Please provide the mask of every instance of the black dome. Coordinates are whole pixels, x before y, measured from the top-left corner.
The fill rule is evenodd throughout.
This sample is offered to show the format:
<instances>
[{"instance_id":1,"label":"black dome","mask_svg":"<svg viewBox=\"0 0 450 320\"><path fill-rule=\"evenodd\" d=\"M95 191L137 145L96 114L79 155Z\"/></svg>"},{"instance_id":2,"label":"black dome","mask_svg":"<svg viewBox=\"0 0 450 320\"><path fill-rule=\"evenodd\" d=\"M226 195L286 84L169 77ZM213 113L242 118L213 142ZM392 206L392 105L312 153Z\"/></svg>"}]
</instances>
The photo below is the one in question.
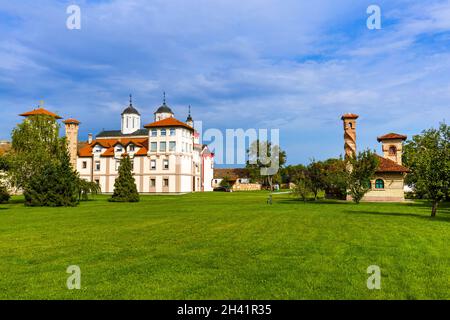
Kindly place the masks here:
<instances>
[{"instance_id":1,"label":"black dome","mask_svg":"<svg viewBox=\"0 0 450 320\"><path fill-rule=\"evenodd\" d=\"M169 113L173 114L173 113L169 106L168 107L166 103L163 104L163 105L159 107L155 113L155 114L158 113Z\"/></svg>"},{"instance_id":2,"label":"black dome","mask_svg":"<svg viewBox=\"0 0 450 320\"><path fill-rule=\"evenodd\" d=\"M122 115L127 114L135 114L140 116L140 113L131 105L127 107L122 113Z\"/></svg>"}]
</instances>

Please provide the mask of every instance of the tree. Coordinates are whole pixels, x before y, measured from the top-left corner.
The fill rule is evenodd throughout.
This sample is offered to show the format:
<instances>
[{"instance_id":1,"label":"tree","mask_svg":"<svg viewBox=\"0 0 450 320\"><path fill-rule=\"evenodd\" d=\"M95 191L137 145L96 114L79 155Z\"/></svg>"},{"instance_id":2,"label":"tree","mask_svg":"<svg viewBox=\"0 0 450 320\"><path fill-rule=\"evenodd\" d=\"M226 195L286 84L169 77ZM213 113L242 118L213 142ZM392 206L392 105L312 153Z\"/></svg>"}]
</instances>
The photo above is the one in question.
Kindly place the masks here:
<instances>
[{"instance_id":1,"label":"tree","mask_svg":"<svg viewBox=\"0 0 450 320\"><path fill-rule=\"evenodd\" d=\"M29 206L47 206L51 207L68 206L76 206L78 202L77 194L79 185L79 178L77 173L73 169L70 163L70 158L65 140L66 139L62 139L60 148L52 161L44 164L42 170L33 175L25 186L24 190L25 204Z\"/></svg>"},{"instance_id":2,"label":"tree","mask_svg":"<svg viewBox=\"0 0 450 320\"><path fill-rule=\"evenodd\" d=\"M423 131L421 135L416 135L404 145L404 163L410 168L411 172L407 181L412 184L417 193L425 195L432 203L431 217L436 216L439 203L449 195L450 189L450 127L443 122L438 129L431 129Z\"/></svg>"},{"instance_id":3,"label":"tree","mask_svg":"<svg viewBox=\"0 0 450 320\"><path fill-rule=\"evenodd\" d=\"M59 154L62 147L62 140L59 136L59 126L55 118L43 115L35 115L27 118L12 131L12 149L6 156L8 167L8 174L10 182L13 186L19 189L25 189L33 176L37 173L41 172L53 162L58 162L59 160L55 155Z\"/></svg>"},{"instance_id":4,"label":"tree","mask_svg":"<svg viewBox=\"0 0 450 320\"><path fill-rule=\"evenodd\" d=\"M318 194L320 191L324 190L326 185L325 178L325 169L323 164L324 163L313 160L308 166L306 170L306 174L307 174L310 186L311 192L313 193L315 202L317 200Z\"/></svg>"},{"instance_id":5,"label":"tree","mask_svg":"<svg viewBox=\"0 0 450 320\"><path fill-rule=\"evenodd\" d=\"M345 200L347 193L347 170L345 160L344 162L341 157L340 159L329 159L323 162L325 174L324 181L325 183L324 190L326 194L326 197L331 198Z\"/></svg>"},{"instance_id":6,"label":"tree","mask_svg":"<svg viewBox=\"0 0 450 320\"><path fill-rule=\"evenodd\" d=\"M139 202L139 196L135 182L132 172L131 161L128 155L124 155L120 162L119 173L118 177L115 182L114 188L114 192L112 196L108 201L117 202Z\"/></svg>"},{"instance_id":7,"label":"tree","mask_svg":"<svg viewBox=\"0 0 450 320\"><path fill-rule=\"evenodd\" d=\"M310 194L311 190L311 181L305 170L305 171L299 173L298 177L295 183L295 186L292 192L294 196L306 202L309 194Z\"/></svg>"},{"instance_id":8,"label":"tree","mask_svg":"<svg viewBox=\"0 0 450 320\"><path fill-rule=\"evenodd\" d=\"M352 199L355 203L359 203L367 192L369 191L371 182L379 165L379 161L375 153L369 150L367 150L357 154L356 156L350 157L348 159L348 171L347 178L348 194L351 195Z\"/></svg>"},{"instance_id":9,"label":"tree","mask_svg":"<svg viewBox=\"0 0 450 320\"><path fill-rule=\"evenodd\" d=\"M297 164L299 165L291 165L281 168L280 173L282 181L282 183L284 183L288 185L292 183L295 184L300 178L304 177L305 171L306 171L306 167L301 164Z\"/></svg>"},{"instance_id":10,"label":"tree","mask_svg":"<svg viewBox=\"0 0 450 320\"><path fill-rule=\"evenodd\" d=\"M10 197L7 186L4 184L6 184L7 174L4 172L8 170L8 164L5 157L3 152L0 152L1 153L0 158L0 203L4 203L9 201Z\"/></svg>"},{"instance_id":11,"label":"tree","mask_svg":"<svg viewBox=\"0 0 450 320\"><path fill-rule=\"evenodd\" d=\"M229 177L228 176L224 176L221 182L220 181L220 186L229 189L232 187L231 181Z\"/></svg>"},{"instance_id":12,"label":"tree","mask_svg":"<svg viewBox=\"0 0 450 320\"><path fill-rule=\"evenodd\" d=\"M78 201L87 201L88 199L89 194L94 195L95 195L101 192L101 189L99 185L95 182L88 181L83 179L79 179L78 184Z\"/></svg>"},{"instance_id":13,"label":"tree","mask_svg":"<svg viewBox=\"0 0 450 320\"><path fill-rule=\"evenodd\" d=\"M281 148L277 145L272 146L271 142L257 140L252 143L247 151L248 160L247 161L246 167L252 180L260 183L266 186L269 186L270 190L273 190L273 183L274 179L278 181L280 180L280 170L286 162L286 152L280 149Z\"/></svg>"},{"instance_id":14,"label":"tree","mask_svg":"<svg viewBox=\"0 0 450 320\"><path fill-rule=\"evenodd\" d=\"M0 203L5 203L9 201L10 197L10 195L6 186L2 185L0 185Z\"/></svg>"}]
</instances>

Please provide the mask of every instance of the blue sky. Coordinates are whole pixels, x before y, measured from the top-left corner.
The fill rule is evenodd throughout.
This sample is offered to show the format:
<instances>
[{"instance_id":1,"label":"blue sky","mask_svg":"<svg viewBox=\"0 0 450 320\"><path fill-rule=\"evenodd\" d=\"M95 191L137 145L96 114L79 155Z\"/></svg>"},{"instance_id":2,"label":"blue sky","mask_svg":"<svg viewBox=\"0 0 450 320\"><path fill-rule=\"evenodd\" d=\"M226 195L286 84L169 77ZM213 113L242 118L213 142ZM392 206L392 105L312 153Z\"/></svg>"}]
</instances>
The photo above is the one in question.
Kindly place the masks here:
<instances>
[{"instance_id":1,"label":"blue sky","mask_svg":"<svg viewBox=\"0 0 450 320\"><path fill-rule=\"evenodd\" d=\"M281 148L287 151L289 163L306 163L310 158L323 159L343 154L342 113L351 112L359 114L358 147L380 150L375 137L390 132L412 135L435 125L450 116L450 1L439 1L261 0L184 0L62 1L0 0L0 139L9 139L11 129L20 121L17 114L34 108L43 99L47 108L65 117L74 117L81 121L80 137L85 140L88 133L120 128L120 113L126 106L129 93L133 94L135 105L142 113L144 123L152 122L152 114L161 103L163 90L167 92L168 102L179 119L184 120L187 115L187 105L191 104L194 119L203 121L204 128L280 128ZM67 30L66 25L66 7L75 3L81 7L82 30ZM367 6L378 4L382 10L382 30L367 30Z\"/></svg>"}]
</instances>

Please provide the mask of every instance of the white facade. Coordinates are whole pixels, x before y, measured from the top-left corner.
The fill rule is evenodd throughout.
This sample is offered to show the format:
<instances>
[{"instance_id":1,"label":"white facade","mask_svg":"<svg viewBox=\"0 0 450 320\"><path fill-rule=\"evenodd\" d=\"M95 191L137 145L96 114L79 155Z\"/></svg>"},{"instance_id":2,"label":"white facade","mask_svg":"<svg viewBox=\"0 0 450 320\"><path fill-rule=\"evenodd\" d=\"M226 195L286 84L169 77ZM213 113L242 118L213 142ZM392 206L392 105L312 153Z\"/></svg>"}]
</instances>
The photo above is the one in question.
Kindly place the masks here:
<instances>
[{"instance_id":1,"label":"white facade","mask_svg":"<svg viewBox=\"0 0 450 320\"><path fill-rule=\"evenodd\" d=\"M213 190L212 186L214 159L214 155L208 150L207 146L200 145L198 135L192 127L174 118L172 113L163 112L164 114L155 113L155 119L162 119L146 125L146 129L133 127L132 133L126 130L105 132L98 135L96 139L79 150L77 160L77 169L82 179L98 182L103 193L112 193L114 189L114 184L117 177L120 160L124 153L128 154L133 164L133 172L139 193L179 193L209 191ZM122 127L123 125L123 116L128 114L122 114ZM169 108L164 104L164 108Z\"/></svg>"}]
</instances>

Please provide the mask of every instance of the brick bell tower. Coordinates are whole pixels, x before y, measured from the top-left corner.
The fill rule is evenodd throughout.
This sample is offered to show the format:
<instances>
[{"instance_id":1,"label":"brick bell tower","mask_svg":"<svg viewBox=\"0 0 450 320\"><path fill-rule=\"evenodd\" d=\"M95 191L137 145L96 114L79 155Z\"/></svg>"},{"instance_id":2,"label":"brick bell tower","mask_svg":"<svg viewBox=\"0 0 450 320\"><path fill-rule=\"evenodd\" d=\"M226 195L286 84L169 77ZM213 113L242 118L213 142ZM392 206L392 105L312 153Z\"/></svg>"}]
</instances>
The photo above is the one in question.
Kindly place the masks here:
<instances>
[{"instance_id":1,"label":"brick bell tower","mask_svg":"<svg viewBox=\"0 0 450 320\"><path fill-rule=\"evenodd\" d=\"M347 158L352 157L356 155L356 121L359 117L358 115L354 114L344 114L341 119L343 121L344 127L344 139L345 143L344 147L345 151L345 158Z\"/></svg>"},{"instance_id":2,"label":"brick bell tower","mask_svg":"<svg viewBox=\"0 0 450 320\"><path fill-rule=\"evenodd\" d=\"M68 147L70 157L70 161L73 168L76 169L77 167L78 145L78 134L80 122L78 120L72 119L68 119L62 122L65 124L65 128L66 136Z\"/></svg>"}]
</instances>

